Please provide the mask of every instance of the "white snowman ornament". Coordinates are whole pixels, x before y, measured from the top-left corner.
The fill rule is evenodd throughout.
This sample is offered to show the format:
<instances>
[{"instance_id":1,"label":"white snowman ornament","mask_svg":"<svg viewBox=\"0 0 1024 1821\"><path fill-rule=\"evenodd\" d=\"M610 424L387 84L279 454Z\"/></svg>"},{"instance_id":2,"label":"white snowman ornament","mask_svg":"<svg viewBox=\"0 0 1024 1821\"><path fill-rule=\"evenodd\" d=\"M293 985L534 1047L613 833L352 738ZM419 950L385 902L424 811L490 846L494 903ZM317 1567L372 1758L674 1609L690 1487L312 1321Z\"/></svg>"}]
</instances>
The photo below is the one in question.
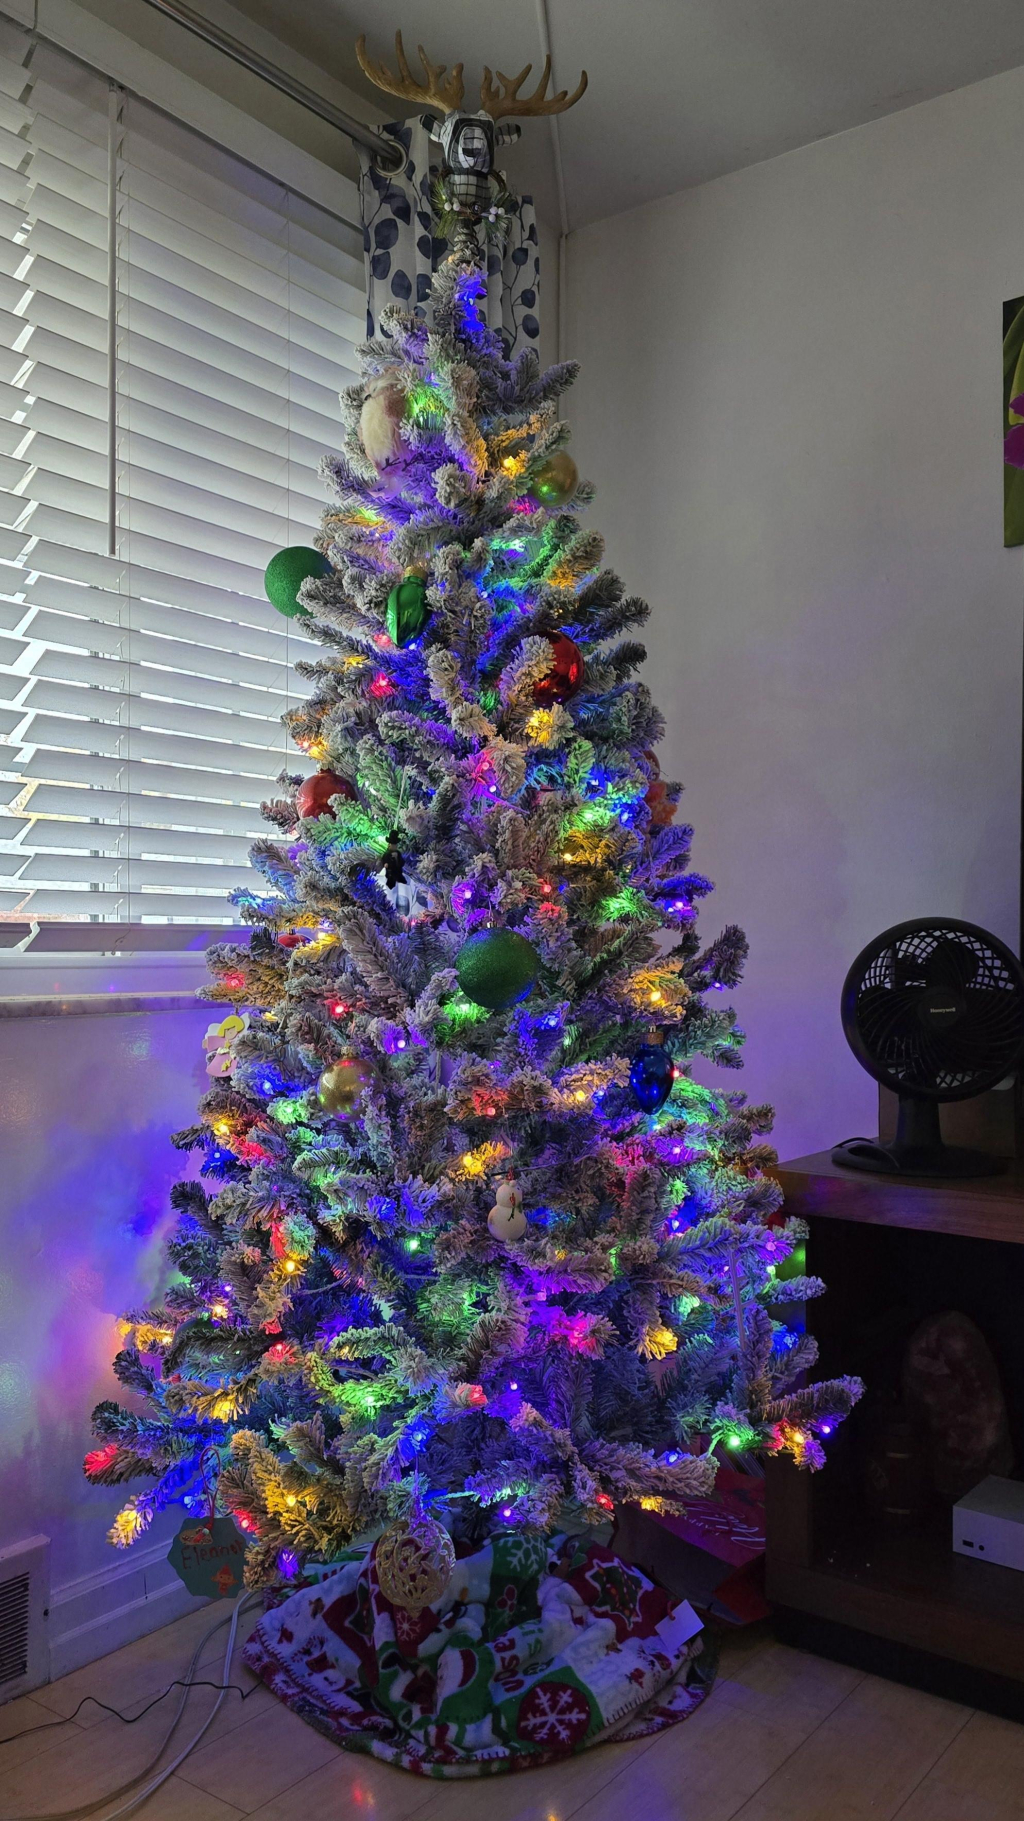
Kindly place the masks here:
<instances>
[{"instance_id":1,"label":"white snowman ornament","mask_svg":"<svg viewBox=\"0 0 1024 1821\"><path fill-rule=\"evenodd\" d=\"M508 1243L521 1239L526 1232L528 1223L522 1207L523 1199L522 1190L510 1174L498 1184L495 1197L495 1205L490 1211L488 1217L488 1229L496 1240Z\"/></svg>"}]
</instances>

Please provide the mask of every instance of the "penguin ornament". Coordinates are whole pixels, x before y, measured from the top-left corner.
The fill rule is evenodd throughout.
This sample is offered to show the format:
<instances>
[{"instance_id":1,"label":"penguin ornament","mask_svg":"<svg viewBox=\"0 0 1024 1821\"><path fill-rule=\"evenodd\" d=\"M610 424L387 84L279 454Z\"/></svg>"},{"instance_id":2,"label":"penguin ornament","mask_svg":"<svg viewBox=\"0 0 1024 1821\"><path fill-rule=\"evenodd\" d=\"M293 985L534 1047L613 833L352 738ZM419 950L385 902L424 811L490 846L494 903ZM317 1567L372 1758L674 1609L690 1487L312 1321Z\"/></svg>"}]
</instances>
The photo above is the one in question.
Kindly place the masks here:
<instances>
[{"instance_id":1,"label":"penguin ornament","mask_svg":"<svg viewBox=\"0 0 1024 1821\"><path fill-rule=\"evenodd\" d=\"M422 917L431 910L431 898L428 888L420 881L406 873L404 856L401 851L401 836L398 830L392 830L388 836L382 867L376 876L397 915L402 918Z\"/></svg>"},{"instance_id":2,"label":"penguin ornament","mask_svg":"<svg viewBox=\"0 0 1024 1821\"><path fill-rule=\"evenodd\" d=\"M497 1187L494 1206L488 1214L488 1227L491 1234L496 1240L507 1243L517 1241L526 1233L528 1223L522 1208L523 1198L521 1188L510 1173Z\"/></svg>"}]
</instances>

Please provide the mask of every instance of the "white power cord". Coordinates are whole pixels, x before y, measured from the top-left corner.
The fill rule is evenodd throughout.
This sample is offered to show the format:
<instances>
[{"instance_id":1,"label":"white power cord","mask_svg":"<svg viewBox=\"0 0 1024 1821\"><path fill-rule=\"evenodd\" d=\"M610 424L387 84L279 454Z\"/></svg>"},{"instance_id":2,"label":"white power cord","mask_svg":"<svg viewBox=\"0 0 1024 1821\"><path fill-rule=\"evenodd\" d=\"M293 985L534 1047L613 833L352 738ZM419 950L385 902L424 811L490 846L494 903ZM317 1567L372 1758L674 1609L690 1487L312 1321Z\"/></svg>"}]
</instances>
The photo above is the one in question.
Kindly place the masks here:
<instances>
[{"instance_id":1,"label":"white power cord","mask_svg":"<svg viewBox=\"0 0 1024 1821\"><path fill-rule=\"evenodd\" d=\"M230 1627L221 1680L223 1685L209 1714L188 1743L168 1765L154 1776L118 1807L103 1817L103 1821L117 1821L134 1810L168 1780L196 1747L214 1720L229 1690L227 1686L241 1613L259 1599L258 1594L249 1594L236 1601L230 1614ZM135 1777L106 1795L73 1809L50 1815L5 1818L5 1821L77 1821L94 1813L130 1790L158 1764L182 1718L192 1687L199 1659L210 1638L229 1621L229 1615L225 1613L217 1618L204 1634L197 1645L184 1678L181 1695L175 1715L153 1758Z\"/></svg>"}]
</instances>

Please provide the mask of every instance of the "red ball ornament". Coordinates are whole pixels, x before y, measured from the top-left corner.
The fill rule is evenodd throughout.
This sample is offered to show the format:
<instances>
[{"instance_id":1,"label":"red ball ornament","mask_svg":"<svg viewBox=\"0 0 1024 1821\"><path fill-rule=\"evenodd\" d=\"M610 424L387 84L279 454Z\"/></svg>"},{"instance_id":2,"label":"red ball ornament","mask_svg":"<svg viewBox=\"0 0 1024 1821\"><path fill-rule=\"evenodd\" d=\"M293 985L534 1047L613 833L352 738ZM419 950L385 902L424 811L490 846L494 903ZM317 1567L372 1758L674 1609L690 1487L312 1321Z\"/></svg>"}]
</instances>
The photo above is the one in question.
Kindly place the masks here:
<instances>
[{"instance_id":1,"label":"red ball ornament","mask_svg":"<svg viewBox=\"0 0 1024 1821\"><path fill-rule=\"evenodd\" d=\"M357 801L357 793L351 781L330 770L321 770L304 780L296 793L296 810L299 817L305 819L316 818L328 812L331 797L337 795L352 801Z\"/></svg>"},{"instance_id":2,"label":"red ball ornament","mask_svg":"<svg viewBox=\"0 0 1024 1821\"><path fill-rule=\"evenodd\" d=\"M583 655L573 640L562 632L545 634L552 647L552 666L548 674L537 682L534 688L534 700L538 705L547 707L555 703L563 703L575 695L581 685L584 667Z\"/></svg>"},{"instance_id":3,"label":"red ball ornament","mask_svg":"<svg viewBox=\"0 0 1024 1821\"><path fill-rule=\"evenodd\" d=\"M676 806L667 795L667 787L661 780L655 780L645 794L645 801L651 812L652 827L661 828L670 826L676 813Z\"/></svg>"}]
</instances>

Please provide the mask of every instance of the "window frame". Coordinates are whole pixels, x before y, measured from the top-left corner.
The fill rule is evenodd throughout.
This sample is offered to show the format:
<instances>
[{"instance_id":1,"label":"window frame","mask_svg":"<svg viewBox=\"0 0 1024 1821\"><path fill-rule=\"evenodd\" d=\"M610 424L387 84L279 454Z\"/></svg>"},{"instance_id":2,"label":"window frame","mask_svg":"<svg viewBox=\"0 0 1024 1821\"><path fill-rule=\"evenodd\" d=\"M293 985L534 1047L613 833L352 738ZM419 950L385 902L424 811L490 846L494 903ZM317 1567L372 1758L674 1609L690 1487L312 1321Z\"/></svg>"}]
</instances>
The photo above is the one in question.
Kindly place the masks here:
<instances>
[{"instance_id":1,"label":"window frame","mask_svg":"<svg viewBox=\"0 0 1024 1821\"><path fill-rule=\"evenodd\" d=\"M2 11L29 36L49 43L125 96L137 99L216 149L239 160L256 174L310 202L361 237L358 185L344 173L337 171L70 0L3 0ZM196 922L120 922L53 916L34 920L30 905L23 916L0 919L0 958L12 962L19 954L192 954L209 941L229 939L239 925ZM112 465L107 480L112 508L116 497L116 474Z\"/></svg>"}]
</instances>

